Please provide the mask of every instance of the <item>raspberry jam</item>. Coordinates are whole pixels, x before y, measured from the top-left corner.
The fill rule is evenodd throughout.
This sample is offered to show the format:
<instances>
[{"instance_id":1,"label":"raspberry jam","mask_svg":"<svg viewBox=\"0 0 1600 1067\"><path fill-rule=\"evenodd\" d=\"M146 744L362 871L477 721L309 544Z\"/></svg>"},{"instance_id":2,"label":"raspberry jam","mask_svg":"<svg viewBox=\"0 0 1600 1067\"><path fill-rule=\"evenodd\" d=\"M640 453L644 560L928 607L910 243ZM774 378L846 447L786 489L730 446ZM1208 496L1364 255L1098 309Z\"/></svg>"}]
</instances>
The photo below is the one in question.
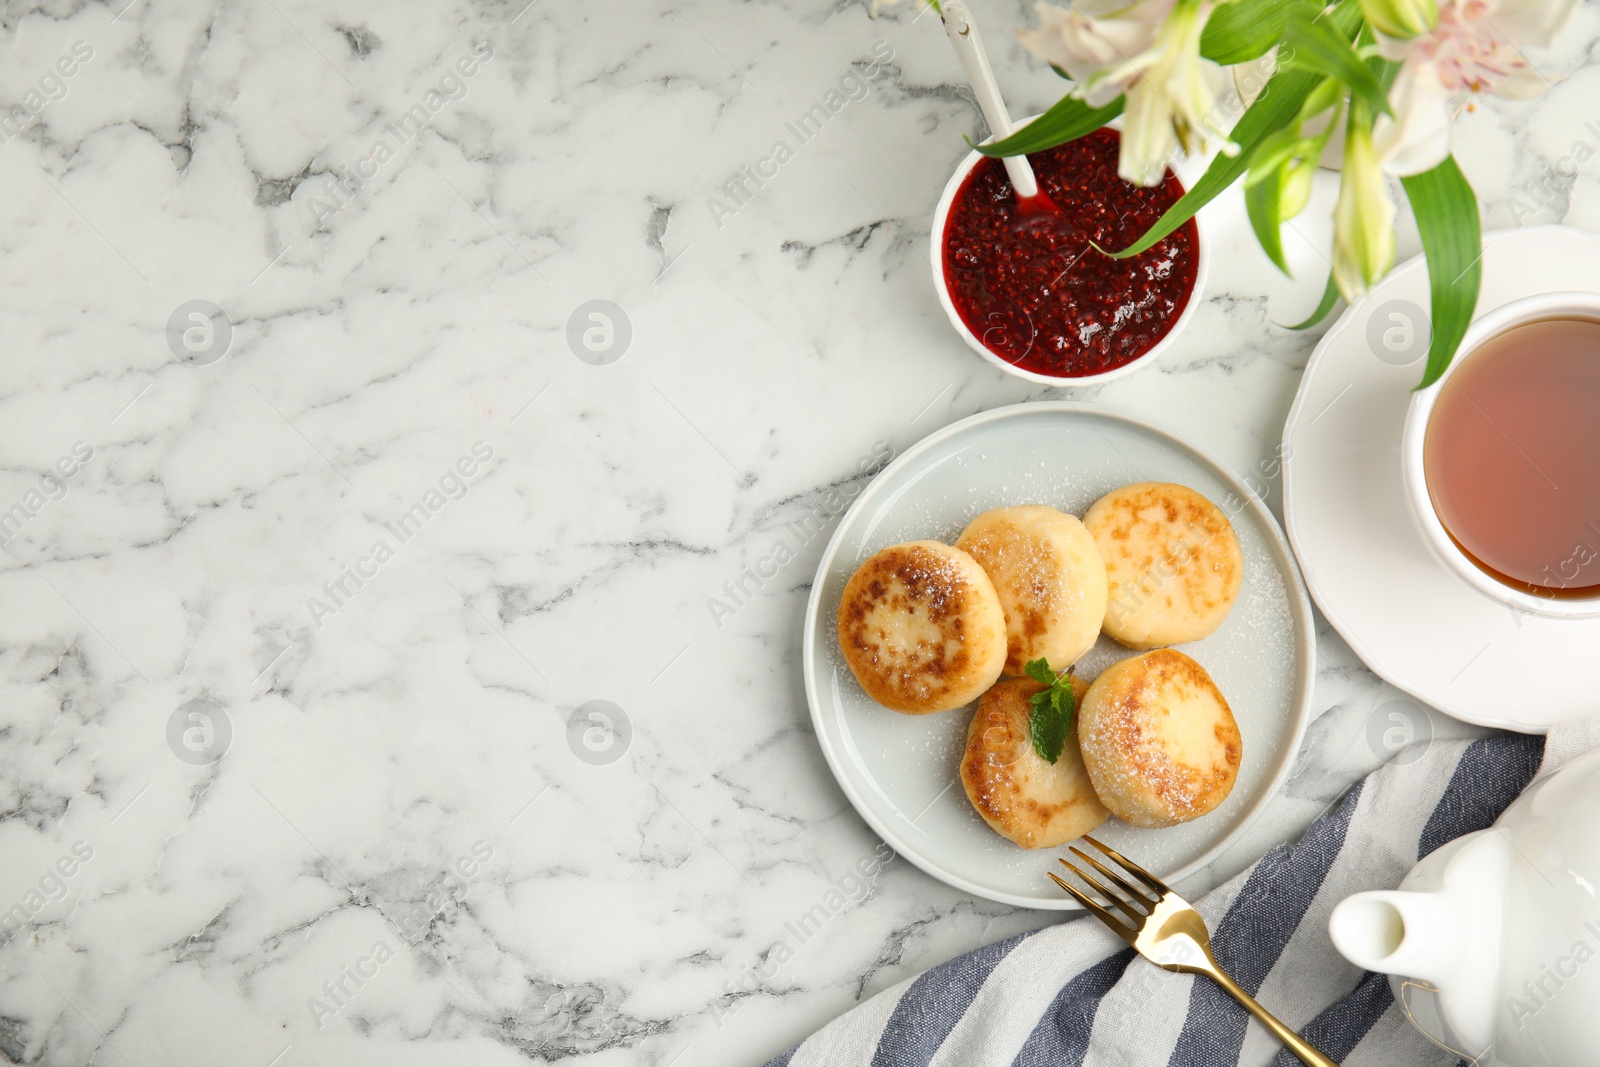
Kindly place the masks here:
<instances>
[{"instance_id":1,"label":"raspberry jam","mask_svg":"<svg viewBox=\"0 0 1600 1067\"><path fill-rule=\"evenodd\" d=\"M1139 256L1118 261L1093 249L1090 242L1112 251L1132 245L1185 191L1169 170L1161 184L1148 188L1136 187L1117 176L1119 132L1102 128L1077 140L1028 156L1043 194L1061 210L1057 217L1022 212L1000 159L983 158L959 188L949 212L943 237L943 266L949 294L965 325L993 354L1023 369L1064 379L1099 374L1129 363L1148 351L1169 332L1190 299L1198 268L1198 232L1192 219Z\"/></svg>"}]
</instances>

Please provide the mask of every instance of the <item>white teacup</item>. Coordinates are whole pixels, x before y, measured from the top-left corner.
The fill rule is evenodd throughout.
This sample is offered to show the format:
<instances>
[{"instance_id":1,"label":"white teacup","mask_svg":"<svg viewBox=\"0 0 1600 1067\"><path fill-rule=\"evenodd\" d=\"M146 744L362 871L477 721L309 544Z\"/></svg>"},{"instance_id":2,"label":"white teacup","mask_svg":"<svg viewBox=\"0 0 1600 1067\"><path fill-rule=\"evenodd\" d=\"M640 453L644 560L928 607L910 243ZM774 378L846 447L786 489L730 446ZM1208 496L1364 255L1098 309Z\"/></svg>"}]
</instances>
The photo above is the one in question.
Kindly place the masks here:
<instances>
[{"instance_id":1,"label":"white teacup","mask_svg":"<svg viewBox=\"0 0 1600 1067\"><path fill-rule=\"evenodd\" d=\"M1520 612L1554 618L1600 618L1600 596L1582 598L1546 596L1507 585L1481 568L1457 546L1438 516L1427 485L1424 462L1424 443L1429 420L1439 397L1453 375L1472 354L1490 340L1520 326L1534 322L1568 318L1600 322L1600 293L1573 291L1542 294L1513 301L1477 317L1467 329L1454 360L1437 382L1415 394L1406 415L1401 447L1402 477L1412 518L1425 543L1444 567L1481 593Z\"/></svg>"}]
</instances>

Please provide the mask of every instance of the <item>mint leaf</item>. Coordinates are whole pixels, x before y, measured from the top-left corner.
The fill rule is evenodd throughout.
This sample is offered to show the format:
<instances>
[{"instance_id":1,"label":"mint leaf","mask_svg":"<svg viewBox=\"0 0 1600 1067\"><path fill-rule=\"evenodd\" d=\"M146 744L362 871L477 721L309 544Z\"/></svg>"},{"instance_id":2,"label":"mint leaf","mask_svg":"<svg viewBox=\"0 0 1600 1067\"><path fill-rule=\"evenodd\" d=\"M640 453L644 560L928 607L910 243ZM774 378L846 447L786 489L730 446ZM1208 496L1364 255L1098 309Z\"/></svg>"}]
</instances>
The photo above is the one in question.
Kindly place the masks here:
<instances>
[{"instance_id":1,"label":"mint leaf","mask_svg":"<svg viewBox=\"0 0 1600 1067\"><path fill-rule=\"evenodd\" d=\"M1025 664L1025 671L1030 678L1047 687L1031 697L1030 731L1033 748L1042 759L1053 764L1058 760L1065 744L1075 706L1071 678L1068 672L1057 673L1049 668L1048 661L1042 658Z\"/></svg>"},{"instance_id":2,"label":"mint leaf","mask_svg":"<svg viewBox=\"0 0 1600 1067\"><path fill-rule=\"evenodd\" d=\"M1051 705L1046 692L1037 696L1046 698L1034 704L1030 720L1030 728L1034 750L1043 759L1053 764L1058 760L1065 740L1065 725L1062 718Z\"/></svg>"},{"instance_id":3,"label":"mint leaf","mask_svg":"<svg viewBox=\"0 0 1600 1067\"><path fill-rule=\"evenodd\" d=\"M1075 695L1070 676L1064 671L1059 681L1052 691L1052 703L1058 713L1065 717L1069 725L1075 709Z\"/></svg>"},{"instance_id":4,"label":"mint leaf","mask_svg":"<svg viewBox=\"0 0 1600 1067\"><path fill-rule=\"evenodd\" d=\"M1058 678L1055 671L1051 669L1046 658L1042 657L1025 663L1024 673L1031 679L1048 687L1053 686Z\"/></svg>"}]
</instances>

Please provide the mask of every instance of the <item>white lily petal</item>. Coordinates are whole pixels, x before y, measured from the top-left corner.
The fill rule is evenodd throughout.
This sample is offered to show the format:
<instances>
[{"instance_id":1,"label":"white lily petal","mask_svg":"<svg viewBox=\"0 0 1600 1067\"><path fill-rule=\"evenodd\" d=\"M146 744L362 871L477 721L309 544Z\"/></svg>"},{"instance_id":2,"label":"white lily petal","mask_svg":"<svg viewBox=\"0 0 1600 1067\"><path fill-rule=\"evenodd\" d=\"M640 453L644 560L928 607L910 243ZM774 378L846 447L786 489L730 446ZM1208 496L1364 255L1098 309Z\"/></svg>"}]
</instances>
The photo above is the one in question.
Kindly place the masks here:
<instances>
[{"instance_id":1,"label":"white lily petal","mask_svg":"<svg viewBox=\"0 0 1600 1067\"><path fill-rule=\"evenodd\" d=\"M1215 0L1135 0L1093 16L1079 9L1065 10L1042 2L1037 6L1039 28L1019 35L1028 50L1060 67L1077 84L1073 94L1092 106L1102 106L1122 95L1127 95L1118 173L1134 184L1151 185L1160 181L1179 142L1189 152L1219 141L1223 150L1237 150L1217 127L1215 92L1208 75L1217 73L1216 65L1200 57L1200 37Z\"/></svg>"},{"instance_id":2,"label":"white lily petal","mask_svg":"<svg viewBox=\"0 0 1600 1067\"><path fill-rule=\"evenodd\" d=\"M1433 63L1421 58L1414 58L1403 63L1388 94L1394 117L1379 115L1374 125L1372 140L1380 165L1389 173L1402 177L1417 174L1433 168L1449 155L1451 148L1451 94L1444 86Z\"/></svg>"},{"instance_id":3,"label":"white lily petal","mask_svg":"<svg viewBox=\"0 0 1600 1067\"><path fill-rule=\"evenodd\" d=\"M1403 40L1380 35L1377 50L1386 58L1407 63L1429 61L1443 87L1450 92L1473 91L1513 98L1528 98L1550 87L1550 80L1530 65L1520 48L1548 44L1569 19L1576 0L1440 0L1438 23L1430 32Z\"/></svg>"},{"instance_id":4,"label":"white lily petal","mask_svg":"<svg viewBox=\"0 0 1600 1067\"><path fill-rule=\"evenodd\" d=\"M1093 18L1076 9L1066 10L1043 2L1035 6L1040 21L1037 30L1019 32L1021 43L1033 54L1065 71L1070 78L1081 85L1098 82L1106 71L1129 65L1130 58L1147 51L1159 35L1161 10L1170 4L1155 1L1146 12L1144 5L1102 18ZM1120 80L1105 102L1121 94L1126 82Z\"/></svg>"},{"instance_id":5,"label":"white lily petal","mask_svg":"<svg viewBox=\"0 0 1600 1067\"><path fill-rule=\"evenodd\" d=\"M1129 92L1125 111L1118 166L1119 176L1134 185L1151 186L1160 182L1164 176L1170 159L1178 144L1172 123L1170 110L1162 87L1147 80L1141 80Z\"/></svg>"},{"instance_id":6,"label":"white lily petal","mask_svg":"<svg viewBox=\"0 0 1600 1067\"><path fill-rule=\"evenodd\" d=\"M1551 80L1526 63L1518 63L1501 76L1494 88L1495 94L1510 99L1530 99L1543 94L1553 86Z\"/></svg>"},{"instance_id":7,"label":"white lily petal","mask_svg":"<svg viewBox=\"0 0 1600 1067\"><path fill-rule=\"evenodd\" d=\"M1520 47L1547 47L1553 43L1555 36L1566 24L1577 4L1577 0L1443 0L1445 6L1457 6L1463 19L1478 19L1491 24L1487 33L1497 40L1514 42Z\"/></svg>"}]
</instances>

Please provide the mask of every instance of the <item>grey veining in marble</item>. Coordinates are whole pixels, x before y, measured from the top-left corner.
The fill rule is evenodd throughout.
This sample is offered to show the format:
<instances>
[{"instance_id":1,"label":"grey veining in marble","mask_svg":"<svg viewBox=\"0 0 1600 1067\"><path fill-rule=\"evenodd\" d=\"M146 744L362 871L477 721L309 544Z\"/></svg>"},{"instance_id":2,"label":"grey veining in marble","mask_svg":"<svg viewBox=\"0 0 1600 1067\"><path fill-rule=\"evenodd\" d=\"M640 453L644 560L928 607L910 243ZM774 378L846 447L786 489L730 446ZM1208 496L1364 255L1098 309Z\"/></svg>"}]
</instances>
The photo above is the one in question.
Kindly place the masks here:
<instances>
[{"instance_id":1,"label":"grey veining in marble","mask_svg":"<svg viewBox=\"0 0 1600 1067\"><path fill-rule=\"evenodd\" d=\"M542 1063L725 1065L759 1063L857 1001L957 953L1060 918L968 899L882 851L835 785L812 737L797 664L803 600L836 509L829 494L940 425L992 406L1062 394L1008 379L971 355L944 322L929 281L928 228L939 191L981 122L933 17L813 0L520 0L439 4L366 0L62 0L7 5L1 17L0 518L0 1054L19 1063L120 1065ZM1183 345L1146 373L1082 395L1161 419L1244 472L1270 457L1313 337L1281 330L1316 301L1332 179L1293 244L1299 279L1276 275L1228 198L1208 293ZM1534 105L1480 105L1461 121L1463 157L1494 227L1557 219L1600 227L1600 161L1573 162L1575 143L1600 145L1594 8L1583 8L1547 68L1579 71ZM1371 725L1397 697L1324 628L1314 723L1285 796L1196 886L1230 875L1308 822L1381 755ZM1027 6L1017 0L980 9L1016 114L1052 103L1060 83L1010 42ZM789 544L774 577L744 577Z\"/></svg>"}]
</instances>

